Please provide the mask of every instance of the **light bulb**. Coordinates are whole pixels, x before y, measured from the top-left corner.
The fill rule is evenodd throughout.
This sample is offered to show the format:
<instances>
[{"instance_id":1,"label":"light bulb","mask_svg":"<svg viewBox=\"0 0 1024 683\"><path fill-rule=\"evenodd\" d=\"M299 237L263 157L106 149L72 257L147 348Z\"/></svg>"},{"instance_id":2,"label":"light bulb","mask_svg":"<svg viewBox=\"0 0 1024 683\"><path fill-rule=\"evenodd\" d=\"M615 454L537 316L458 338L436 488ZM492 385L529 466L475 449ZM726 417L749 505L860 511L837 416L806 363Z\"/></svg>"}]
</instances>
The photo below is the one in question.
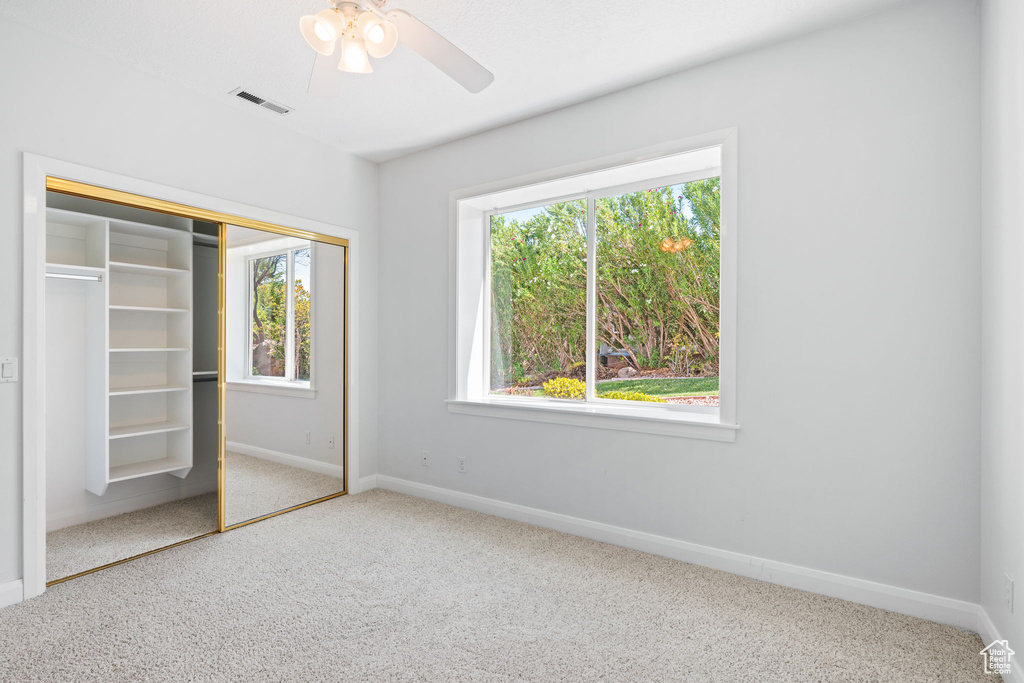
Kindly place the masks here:
<instances>
[{"instance_id":1,"label":"light bulb","mask_svg":"<svg viewBox=\"0 0 1024 683\"><path fill-rule=\"evenodd\" d=\"M331 55L334 50L335 43L340 36L344 28L344 23L340 15L334 9L325 9L314 15L303 16L300 20L300 30L307 43L318 53L325 56Z\"/></svg>"},{"instance_id":2,"label":"light bulb","mask_svg":"<svg viewBox=\"0 0 1024 683\"><path fill-rule=\"evenodd\" d=\"M378 24L373 26L366 32L365 39L371 43L378 44L382 42L385 36L384 29Z\"/></svg>"},{"instance_id":3,"label":"light bulb","mask_svg":"<svg viewBox=\"0 0 1024 683\"><path fill-rule=\"evenodd\" d=\"M360 39L345 38L342 40L341 57L338 67L339 70L351 73L371 73L373 70L369 60L364 42Z\"/></svg>"}]
</instances>

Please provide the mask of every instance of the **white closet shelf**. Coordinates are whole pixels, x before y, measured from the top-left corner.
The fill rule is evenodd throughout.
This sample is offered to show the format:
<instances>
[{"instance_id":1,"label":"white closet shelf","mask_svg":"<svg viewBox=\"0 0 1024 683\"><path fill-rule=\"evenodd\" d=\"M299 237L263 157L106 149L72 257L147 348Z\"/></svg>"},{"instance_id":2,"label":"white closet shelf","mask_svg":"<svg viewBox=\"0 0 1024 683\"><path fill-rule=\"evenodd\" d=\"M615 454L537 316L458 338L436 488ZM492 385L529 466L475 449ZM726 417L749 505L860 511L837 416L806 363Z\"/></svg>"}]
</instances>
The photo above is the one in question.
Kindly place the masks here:
<instances>
[{"instance_id":1,"label":"white closet shelf","mask_svg":"<svg viewBox=\"0 0 1024 683\"><path fill-rule=\"evenodd\" d=\"M102 277L106 273L106 268L80 265L57 263L49 263L48 261L45 265L45 273L98 277Z\"/></svg>"},{"instance_id":2,"label":"white closet shelf","mask_svg":"<svg viewBox=\"0 0 1024 683\"><path fill-rule=\"evenodd\" d=\"M187 236L191 241L192 233L180 229L133 222L116 219L111 219L109 225L110 234L124 234L148 237L165 240L176 237Z\"/></svg>"},{"instance_id":3,"label":"white closet shelf","mask_svg":"<svg viewBox=\"0 0 1024 683\"><path fill-rule=\"evenodd\" d=\"M191 427L187 424L179 422L164 421L162 422L147 423L117 427L110 427L109 432L109 437L111 440L115 439L163 433L186 430Z\"/></svg>"},{"instance_id":4,"label":"white closet shelf","mask_svg":"<svg viewBox=\"0 0 1024 683\"><path fill-rule=\"evenodd\" d=\"M127 311L148 312L171 313L188 313L190 309L184 308L153 307L122 305L110 305L108 308L113 311Z\"/></svg>"},{"instance_id":5,"label":"white closet shelf","mask_svg":"<svg viewBox=\"0 0 1024 683\"><path fill-rule=\"evenodd\" d=\"M184 275L191 272L186 269L156 266L116 261L109 261L109 267L112 272L158 276L163 276Z\"/></svg>"},{"instance_id":6,"label":"white closet shelf","mask_svg":"<svg viewBox=\"0 0 1024 683\"><path fill-rule=\"evenodd\" d=\"M157 352L183 352L191 350L186 347L136 347L134 348L111 348L108 350L112 353L134 353Z\"/></svg>"},{"instance_id":7,"label":"white closet shelf","mask_svg":"<svg viewBox=\"0 0 1024 683\"><path fill-rule=\"evenodd\" d=\"M165 393L187 391L189 387L169 385L151 385L147 386L124 387L120 388L112 387L109 392L109 396L116 396L157 393Z\"/></svg>"},{"instance_id":8,"label":"white closet shelf","mask_svg":"<svg viewBox=\"0 0 1024 683\"><path fill-rule=\"evenodd\" d=\"M192 466L188 463L171 458L162 458L154 460L110 467L108 481L113 482L151 475L187 469Z\"/></svg>"}]
</instances>

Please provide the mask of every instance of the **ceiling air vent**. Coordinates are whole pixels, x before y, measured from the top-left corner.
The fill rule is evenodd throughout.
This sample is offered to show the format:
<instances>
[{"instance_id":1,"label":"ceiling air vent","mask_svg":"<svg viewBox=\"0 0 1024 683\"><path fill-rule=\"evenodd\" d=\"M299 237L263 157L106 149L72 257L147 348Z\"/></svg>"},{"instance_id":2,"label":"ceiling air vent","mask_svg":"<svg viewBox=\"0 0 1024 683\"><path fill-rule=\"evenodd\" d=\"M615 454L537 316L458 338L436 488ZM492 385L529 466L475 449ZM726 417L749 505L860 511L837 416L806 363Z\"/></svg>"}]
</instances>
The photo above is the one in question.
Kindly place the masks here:
<instances>
[{"instance_id":1,"label":"ceiling air vent","mask_svg":"<svg viewBox=\"0 0 1024 683\"><path fill-rule=\"evenodd\" d=\"M287 114L291 112L291 108L265 99L251 93L241 88L237 88L229 93L230 94L281 115Z\"/></svg>"}]
</instances>

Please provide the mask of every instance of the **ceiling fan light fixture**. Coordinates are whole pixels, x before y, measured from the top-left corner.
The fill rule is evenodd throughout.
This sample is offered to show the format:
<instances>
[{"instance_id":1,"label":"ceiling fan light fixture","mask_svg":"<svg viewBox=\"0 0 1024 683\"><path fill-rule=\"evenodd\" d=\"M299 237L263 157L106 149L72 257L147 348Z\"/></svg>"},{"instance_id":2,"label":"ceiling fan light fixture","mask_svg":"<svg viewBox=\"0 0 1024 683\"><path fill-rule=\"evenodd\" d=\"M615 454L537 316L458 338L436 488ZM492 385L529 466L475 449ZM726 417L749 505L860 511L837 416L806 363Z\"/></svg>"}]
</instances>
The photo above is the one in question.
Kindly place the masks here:
<instances>
[{"instance_id":1,"label":"ceiling fan light fixture","mask_svg":"<svg viewBox=\"0 0 1024 683\"><path fill-rule=\"evenodd\" d=\"M334 8L302 19L303 34L307 41L319 54L315 60L307 91L311 96L325 95L336 88L339 72L358 73L373 73L371 60L387 57L400 41L471 93L478 93L493 83L494 75L448 40L404 10L384 10L383 6L389 0L327 0ZM325 38L335 38L333 46Z\"/></svg>"},{"instance_id":2,"label":"ceiling fan light fixture","mask_svg":"<svg viewBox=\"0 0 1024 683\"><path fill-rule=\"evenodd\" d=\"M373 69L370 63L366 47L362 39L345 37L341 42L341 58L339 62L338 69L345 72L352 73L372 73Z\"/></svg>"},{"instance_id":3,"label":"ceiling fan light fixture","mask_svg":"<svg viewBox=\"0 0 1024 683\"><path fill-rule=\"evenodd\" d=\"M340 15L334 9L325 9L314 15L303 16L300 20L300 30L308 45L321 55L328 56L333 53L336 41L344 29L344 23Z\"/></svg>"}]
</instances>

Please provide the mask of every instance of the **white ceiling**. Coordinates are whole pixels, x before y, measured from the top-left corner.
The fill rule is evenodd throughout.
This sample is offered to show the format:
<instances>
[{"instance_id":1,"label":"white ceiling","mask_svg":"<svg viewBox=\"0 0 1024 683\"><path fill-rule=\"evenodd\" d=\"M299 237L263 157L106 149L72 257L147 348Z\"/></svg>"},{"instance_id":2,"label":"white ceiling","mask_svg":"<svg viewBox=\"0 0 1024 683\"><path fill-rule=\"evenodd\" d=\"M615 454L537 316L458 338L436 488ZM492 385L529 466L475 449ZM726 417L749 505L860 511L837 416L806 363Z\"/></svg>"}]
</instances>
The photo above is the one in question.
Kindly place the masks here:
<instances>
[{"instance_id":1,"label":"white ceiling","mask_svg":"<svg viewBox=\"0 0 1024 683\"><path fill-rule=\"evenodd\" d=\"M326 7L324 0L250 0L244 3L227 0L0 0L0 13L73 43L134 65L141 70L355 154L380 161L574 103L730 54L898 4L904 0L647 0L633 4L601 0L389 0L387 9L403 8L442 34L495 74L495 83L478 95L470 94L403 45L384 60L374 60L374 75L346 75L341 92L333 101L310 98L305 91L314 56L297 30L299 17ZM261 96L296 108L291 114L282 117L227 95L239 85Z\"/></svg>"}]
</instances>

